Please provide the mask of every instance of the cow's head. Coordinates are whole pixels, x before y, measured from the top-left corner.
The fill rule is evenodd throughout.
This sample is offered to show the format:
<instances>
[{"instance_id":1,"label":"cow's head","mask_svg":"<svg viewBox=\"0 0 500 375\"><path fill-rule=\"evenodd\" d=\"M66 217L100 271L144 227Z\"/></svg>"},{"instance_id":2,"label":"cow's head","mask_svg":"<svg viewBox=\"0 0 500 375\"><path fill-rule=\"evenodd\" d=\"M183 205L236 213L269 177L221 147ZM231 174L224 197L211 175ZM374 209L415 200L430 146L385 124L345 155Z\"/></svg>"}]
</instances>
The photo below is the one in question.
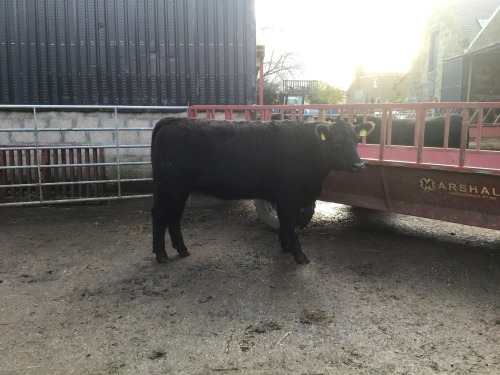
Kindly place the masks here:
<instances>
[{"instance_id":1,"label":"cow's head","mask_svg":"<svg viewBox=\"0 0 500 375\"><path fill-rule=\"evenodd\" d=\"M371 122L362 123L354 126L342 120L338 120L331 124L320 122L315 124L316 135L321 144L323 152L323 162L326 162L330 170L335 170L353 172L361 171L365 168L365 164L360 158L357 152L357 145L360 140L360 136L364 136L370 133L373 129L375 125Z\"/></svg>"}]
</instances>

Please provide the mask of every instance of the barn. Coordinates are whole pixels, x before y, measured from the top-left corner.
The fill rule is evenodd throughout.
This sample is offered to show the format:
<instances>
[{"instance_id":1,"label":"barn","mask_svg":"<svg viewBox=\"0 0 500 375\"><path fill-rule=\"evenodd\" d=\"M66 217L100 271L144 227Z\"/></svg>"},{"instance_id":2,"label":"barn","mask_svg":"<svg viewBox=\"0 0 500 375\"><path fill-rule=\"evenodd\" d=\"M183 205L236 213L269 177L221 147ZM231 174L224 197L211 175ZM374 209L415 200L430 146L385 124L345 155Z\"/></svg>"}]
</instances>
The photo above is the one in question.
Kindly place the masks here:
<instances>
[{"instance_id":1,"label":"barn","mask_svg":"<svg viewBox=\"0 0 500 375\"><path fill-rule=\"evenodd\" d=\"M254 104L256 74L256 34L254 1L242 0L225 1L213 0L64 0L0 0L0 104L101 105L138 105L181 106L197 104Z\"/></svg>"}]
</instances>

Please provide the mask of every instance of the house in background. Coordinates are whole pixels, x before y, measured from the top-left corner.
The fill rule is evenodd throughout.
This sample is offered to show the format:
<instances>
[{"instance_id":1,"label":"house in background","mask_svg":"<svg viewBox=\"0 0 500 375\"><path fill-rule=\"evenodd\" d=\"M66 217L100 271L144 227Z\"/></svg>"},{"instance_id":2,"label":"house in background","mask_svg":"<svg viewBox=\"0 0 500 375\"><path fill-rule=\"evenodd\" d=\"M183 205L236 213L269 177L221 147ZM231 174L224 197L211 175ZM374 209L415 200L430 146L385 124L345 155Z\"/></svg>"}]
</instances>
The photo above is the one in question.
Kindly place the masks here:
<instances>
[{"instance_id":1,"label":"house in background","mask_svg":"<svg viewBox=\"0 0 500 375\"><path fill-rule=\"evenodd\" d=\"M469 65L464 66L464 52L470 56L475 55L473 44L479 41L479 35L500 5L500 0L437 0L429 15L423 32L421 48L415 59L410 73L409 96L414 97L420 102L437 101L463 101L473 98L462 95L462 91L464 74L469 74L462 69L469 70ZM484 67L492 64L485 58L481 63ZM478 66L477 71L478 77L483 69ZM482 49L479 42L477 52ZM486 33L484 39L491 39L486 37Z\"/></svg>"},{"instance_id":2,"label":"house in background","mask_svg":"<svg viewBox=\"0 0 500 375\"><path fill-rule=\"evenodd\" d=\"M408 73L365 73L361 67L356 70L356 75L346 94L346 102L349 104L368 103L366 104L375 103L396 102L401 101L407 96L408 88Z\"/></svg>"},{"instance_id":3,"label":"house in background","mask_svg":"<svg viewBox=\"0 0 500 375\"><path fill-rule=\"evenodd\" d=\"M487 23L468 47L463 55L448 59L443 62L443 74L441 94L441 101L447 102L454 101L481 102L496 102L500 101L500 5Z\"/></svg>"}]
</instances>

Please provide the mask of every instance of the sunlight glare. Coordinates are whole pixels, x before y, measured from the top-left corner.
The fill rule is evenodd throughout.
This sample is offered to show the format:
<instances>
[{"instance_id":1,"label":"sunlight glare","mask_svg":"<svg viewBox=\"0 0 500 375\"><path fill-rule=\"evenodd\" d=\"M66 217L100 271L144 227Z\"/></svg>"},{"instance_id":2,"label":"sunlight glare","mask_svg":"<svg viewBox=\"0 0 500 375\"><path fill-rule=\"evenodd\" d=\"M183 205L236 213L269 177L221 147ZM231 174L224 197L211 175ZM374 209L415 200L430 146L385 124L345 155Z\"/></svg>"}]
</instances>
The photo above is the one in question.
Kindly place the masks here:
<instances>
[{"instance_id":1,"label":"sunlight glare","mask_svg":"<svg viewBox=\"0 0 500 375\"><path fill-rule=\"evenodd\" d=\"M420 35L431 0L356 0L345 2L313 0L305 1L291 0L256 0L257 43L266 45L266 57L274 50L276 54L284 51L296 53L305 66L304 75L295 79L318 79L338 87L347 88L351 81L356 67L362 65L367 72L405 72L409 70L413 58L417 52L420 45Z\"/></svg>"}]
</instances>

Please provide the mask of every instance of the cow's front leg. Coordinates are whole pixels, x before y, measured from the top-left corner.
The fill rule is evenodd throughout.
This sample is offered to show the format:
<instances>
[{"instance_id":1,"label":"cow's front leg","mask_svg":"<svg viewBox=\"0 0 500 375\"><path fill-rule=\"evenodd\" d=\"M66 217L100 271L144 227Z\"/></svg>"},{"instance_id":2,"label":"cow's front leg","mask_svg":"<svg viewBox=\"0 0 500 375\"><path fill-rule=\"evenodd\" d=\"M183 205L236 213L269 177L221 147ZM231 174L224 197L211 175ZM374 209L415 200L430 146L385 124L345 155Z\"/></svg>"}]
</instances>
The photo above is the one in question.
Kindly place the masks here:
<instances>
[{"instance_id":1,"label":"cow's front leg","mask_svg":"<svg viewBox=\"0 0 500 375\"><path fill-rule=\"evenodd\" d=\"M279 235L279 242L283 251L289 253L291 252L290 243L290 238L286 232L285 229L285 225L282 225L280 222Z\"/></svg>"},{"instance_id":2,"label":"cow's front leg","mask_svg":"<svg viewBox=\"0 0 500 375\"><path fill-rule=\"evenodd\" d=\"M309 261L305 254L303 253L298 237L298 227L295 227L292 234L291 233L290 247L293 255L296 262L300 264L305 264L309 263Z\"/></svg>"},{"instance_id":3,"label":"cow's front leg","mask_svg":"<svg viewBox=\"0 0 500 375\"><path fill-rule=\"evenodd\" d=\"M292 253L296 262L300 264L304 264L309 263L309 261L303 252L298 237L299 217L300 209L295 209L278 205L278 215L280 223L280 229L279 240L283 251Z\"/></svg>"}]
</instances>

